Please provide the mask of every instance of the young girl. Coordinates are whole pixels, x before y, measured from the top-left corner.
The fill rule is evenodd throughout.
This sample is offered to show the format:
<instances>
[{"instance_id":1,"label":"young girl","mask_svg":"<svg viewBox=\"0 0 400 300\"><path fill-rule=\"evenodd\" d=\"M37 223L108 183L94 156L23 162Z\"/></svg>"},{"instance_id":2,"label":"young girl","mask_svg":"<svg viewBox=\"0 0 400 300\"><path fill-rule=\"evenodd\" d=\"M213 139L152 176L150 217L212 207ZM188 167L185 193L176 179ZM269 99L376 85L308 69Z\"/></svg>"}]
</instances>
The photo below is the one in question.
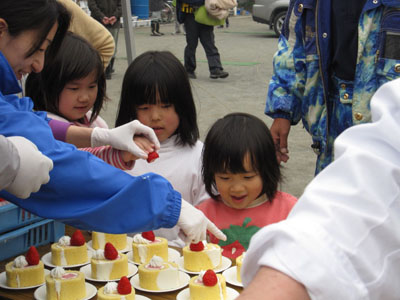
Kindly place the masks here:
<instances>
[{"instance_id":1,"label":"young girl","mask_svg":"<svg viewBox=\"0 0 400 300\"><path fill-rule=\"evenodd\" d=\"M40 74L32 73L29 75L26 83L26 95L32 98L34 102L34 109L48 111L48 117L52 119L70 122L78 126L108 128L107 124L99 115L104 101L108 99L106 95L106 84L102 61L97 51L84 39L72 33L68 33L62 43L60 50L54 58L47 59L42 72ZM126 170L132 168L135 157L127 152L114 149L109 146L103 146L94 148L84 148L80 149L90 152L116 167Z\"/></svg>"},{"instance_id":2,"label":"young girl","mask_svg":"<svg viewBox=\"0 0 400 300\"><path fill-rule=\"evenodd\" d=\"M182 198L193 205L198 204L209 197L205 190L201 174L201 156L203 143L198 140L199 134L197 123L196 111L189 80L186 72L180 61L170 52L148 51L137 57L128 68L124 76L120 104L116 124L118 126L137 119L143 124L153 128L160 142L159 158L150 164L143 161L136 161L135 168L128 172L135 176L145 173L152 172L160 174L170 181L174 188L182 194ZM182 247L185 242L178 237L179 229L177 227L168 230L164 229L158 230L156 234L167 238L171 245Z\"/></svg>"},{"instance_id":3,"label":"young girl","mask_svg":"<svg viewBox=\"0 0 400 300\"><path fill-rule=\"evenodd\" d=\"M232 258L238 257L248 248L251 237L262 227L285 219L298 199L286 193L277 190L281 177L280 169L276 157L274 144L270 133L266 125L257 117L243 113L232 113L216 121L208 133L204 142L203 163L203 178L206 189L212 198L201 203L198 208L227 235L227 241L220 241L210 234L210 241L219 244L223 249L223 255Z\"/></svg>"}]
</instances>

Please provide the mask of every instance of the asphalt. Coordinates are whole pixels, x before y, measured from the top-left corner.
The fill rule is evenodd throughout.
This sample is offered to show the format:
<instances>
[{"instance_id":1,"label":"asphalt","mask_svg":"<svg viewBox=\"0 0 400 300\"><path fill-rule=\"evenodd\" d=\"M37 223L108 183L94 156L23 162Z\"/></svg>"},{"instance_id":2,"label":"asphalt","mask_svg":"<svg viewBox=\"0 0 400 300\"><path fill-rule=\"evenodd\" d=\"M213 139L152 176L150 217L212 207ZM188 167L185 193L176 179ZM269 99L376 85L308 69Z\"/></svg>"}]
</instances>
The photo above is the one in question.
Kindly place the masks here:
<instances>
[{"instance_id":1,"label":"asphalt","mask_svg":"<svg viewBox=\"0 0 400 300\"><path fill-rule=\"evenodd\" d=\"M231 112L244 112L252 114L262 119L269 127L273 120L264 114L265 99L267 94L267 88L272 72L272 58L277 49L277 39L267 25L254 22L250 16L231 16L229 28L215 28L215 41L220 53L223 66L230 75L225 79L210 79L207 62L203 48L199 42L196 55L197 63L197 79L191 79L192 87L198 115L198 122L202 141L208 130L215 120ZM290 160L281 166L284 179L280 187L281 190L299 197L308 183L313 179L316 156L310 148L311 139L301 124L292 127L289 137ZM150 35L150 27L134 27L134 48L136 56L148 50L166 50L170 51L183 62L183 54L186 43L184 34L173 35L174 24L161 24L161 31L165 34L159 37ZM111 80L107 80L107 89L108 95L112 100L107 103L101 115L107 122L113 128L115 120L124 72L128 66L123 28L121 28L118 43L118 47L114 73Z\"/></svg>"}]
</instances>

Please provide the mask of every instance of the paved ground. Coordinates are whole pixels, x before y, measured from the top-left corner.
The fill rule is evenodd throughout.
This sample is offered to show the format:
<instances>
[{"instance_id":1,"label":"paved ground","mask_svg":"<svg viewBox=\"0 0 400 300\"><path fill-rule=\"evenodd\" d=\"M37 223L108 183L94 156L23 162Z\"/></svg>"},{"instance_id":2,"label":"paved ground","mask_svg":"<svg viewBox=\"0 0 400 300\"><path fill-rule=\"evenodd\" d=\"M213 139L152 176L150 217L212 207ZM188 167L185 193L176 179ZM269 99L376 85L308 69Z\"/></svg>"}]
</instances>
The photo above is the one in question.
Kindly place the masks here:
<instances>
[{"instance_id":1,"label":"paved ground","mask_svg":"<svg viewBox=\"0 0 400 300\"><path fill-rule=\"evenodd\" d=\"M250 113L257 116L270 125L273 121L263 114L268 81L271 77L272 69L272 57L277 48L277 39L266 25L255 23L250 16L235 16L230 18L230 27L221 29L215 28L215 40L220 53L223 66L230 74L228 78L215 80L209 79L209 73L204 51L200 43L197 49L197 79L192 80L192 86L198 114L198 120L202 141L208 129L216 119L228 113L239 111ZM311 139L300 124L292 128L289 138L290 161L282 166L285 179L280 189L300 197L304 188L313 176L316 157L310 147ZM186 43L184 35L172 35L174 24L163 24L160 31L166 34L160 37L150 36L150 27L135 28L134 32L136 56L148 50L169 50L183 62L183 51ZM119 98L123 75L127 67L127 63L123 30L120 30L117 59L115 64L116 72L108 83L108 93L112 101L108 103L102 115L111 127L113 127Z\"/></svg>"}]
</instances>

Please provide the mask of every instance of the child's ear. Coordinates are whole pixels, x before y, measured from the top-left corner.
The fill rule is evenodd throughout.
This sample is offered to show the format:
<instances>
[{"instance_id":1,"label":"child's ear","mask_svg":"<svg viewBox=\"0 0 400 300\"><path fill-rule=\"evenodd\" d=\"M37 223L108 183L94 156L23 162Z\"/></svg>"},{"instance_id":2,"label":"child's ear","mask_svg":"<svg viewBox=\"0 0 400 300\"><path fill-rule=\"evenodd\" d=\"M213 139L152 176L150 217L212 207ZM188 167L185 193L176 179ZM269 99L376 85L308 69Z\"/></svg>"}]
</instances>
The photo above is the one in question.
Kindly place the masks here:
<instances>
[{"instance_id":1,"label":"child's ear","mask_svg":"<svg viewBox=\"0 0 400 300\"><path fill-rule=\"evenodd\" d=\"M5 33L8 33L8 25L6 21L2 18L0 18L0 37L3 37Z\"/></svg>"}]
</instances>

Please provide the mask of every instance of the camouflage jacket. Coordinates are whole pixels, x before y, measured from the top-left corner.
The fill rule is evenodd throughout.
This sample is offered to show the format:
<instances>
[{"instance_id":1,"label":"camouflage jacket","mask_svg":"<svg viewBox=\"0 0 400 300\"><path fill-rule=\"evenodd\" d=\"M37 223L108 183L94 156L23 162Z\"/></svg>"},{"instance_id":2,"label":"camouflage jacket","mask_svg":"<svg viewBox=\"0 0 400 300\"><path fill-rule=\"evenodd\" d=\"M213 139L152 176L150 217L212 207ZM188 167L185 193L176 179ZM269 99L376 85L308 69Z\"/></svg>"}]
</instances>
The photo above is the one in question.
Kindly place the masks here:
<instances>
[{"instance_id":1,"label":"camouflage jacket","mask_svg":"<svg viewBox=\"0 0 400 300\"><path fill-rule=\"evenodd\" d=\"M314 140L326 140L326 132L327 102L330 81L329 76L329 66L331 49L330 10L331 4L329 0L291 0L282 33L278 43L278 50L273 59L274 73L269 85L269 89L266 104L265 113L273 118L279 117L289 119L293 125L302 120L306 129L312 136ZM360 16L358 30L358 50L354 84L351 88L344 87L340 89L340 96L342 103L352 103L353 119L353 124L370 122L370 99L379 86L388 81L400 77L400 0L367 0Z\"/></svg>"}]
</instances>

